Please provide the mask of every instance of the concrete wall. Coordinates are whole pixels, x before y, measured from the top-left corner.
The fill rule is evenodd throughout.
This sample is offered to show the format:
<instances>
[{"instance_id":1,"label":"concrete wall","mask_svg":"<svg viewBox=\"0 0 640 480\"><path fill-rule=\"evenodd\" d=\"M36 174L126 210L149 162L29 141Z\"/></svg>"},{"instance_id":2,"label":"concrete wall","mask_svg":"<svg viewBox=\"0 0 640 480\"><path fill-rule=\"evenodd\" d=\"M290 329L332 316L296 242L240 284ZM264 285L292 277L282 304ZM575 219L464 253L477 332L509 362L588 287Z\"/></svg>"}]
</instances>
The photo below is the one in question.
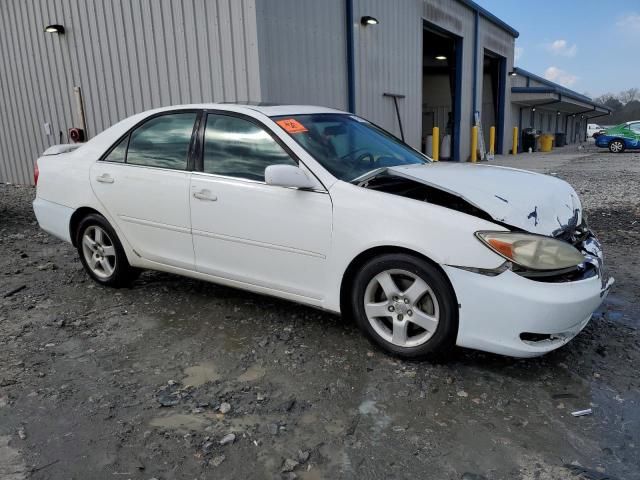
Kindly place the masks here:
<instances>
[{"instance_id":1,"label":"concrete wall","mask_svg":"<svg viewBox=\"0 0 640 480\"><path fill-rule=\"evenodd\" d=\"M314 104L347 110L347 81L345 0L340 0L256 0L262 100L268 102L297 104Z\"/></svg>"},{"instance_id":2,"label":"concrete wall","mask_svg":"<svg viewBox=\"0 0 640 480\"><path fill-rule=\"evenodd\" d=\"M448 120L448 113L452 111L451 93L449 75L431 74L427 80L423 80L423 87L422 108L424 113L423 118L422 132L423 136L431 134L433 126L438 126L442 135L445 135L445 130ZM432 119L433 122L430 121L426 122L426 119Z\"/></svg>"},{"instance_id":3,"label":"concrete wall","mask_svg":"<svg viewBox=\"0 0 640 480\"><path fill-rule=\"evenodd\" d=\"M253 0L153 0L117 1L81 0L1 0L0 8L3 27L0 31L0 167L0 182L32 183L33 162L45 148L59 142L59 132L63 131L63 142L67 142L67 129L78 125L72 87L80 86L84 94L88 134L92 136L121 119L140 111L163 105L212 101L261 100L255 4ZM63 24L66 30L64 35L43 33L47 24ZM52 135L45 135L44 122L51 124Z\"/></svg>"}]
</instances>

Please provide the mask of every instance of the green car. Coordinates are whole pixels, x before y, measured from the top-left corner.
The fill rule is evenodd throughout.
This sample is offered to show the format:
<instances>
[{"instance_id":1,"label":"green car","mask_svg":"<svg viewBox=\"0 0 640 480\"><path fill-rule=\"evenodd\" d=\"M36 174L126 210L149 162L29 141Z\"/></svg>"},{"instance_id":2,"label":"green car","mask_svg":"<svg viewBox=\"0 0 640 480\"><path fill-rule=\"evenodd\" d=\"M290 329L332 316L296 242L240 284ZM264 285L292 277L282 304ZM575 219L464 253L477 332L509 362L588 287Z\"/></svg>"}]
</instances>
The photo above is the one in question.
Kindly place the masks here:
<instances>
[{"instance_id":1,"label":"green car","mask_svg":"<svg viewBox=\"0 0 640 480\"><path fill-rule=\"evenodd\" d=\"M599 147L607 148L613 153L620 153L627 149L640 149L640 121L631 121L609 128L602 134L597 137L595 144Z\"/></svg>"}]
</instances>

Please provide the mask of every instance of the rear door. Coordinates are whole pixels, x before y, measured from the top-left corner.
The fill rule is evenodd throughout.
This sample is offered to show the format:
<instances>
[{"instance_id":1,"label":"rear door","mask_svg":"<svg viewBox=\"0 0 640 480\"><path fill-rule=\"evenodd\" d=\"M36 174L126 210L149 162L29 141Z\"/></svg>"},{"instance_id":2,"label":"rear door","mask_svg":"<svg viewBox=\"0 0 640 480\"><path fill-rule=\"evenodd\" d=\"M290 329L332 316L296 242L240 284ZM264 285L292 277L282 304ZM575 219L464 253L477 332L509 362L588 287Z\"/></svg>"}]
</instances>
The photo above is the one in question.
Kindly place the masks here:
<instances>
[{"instance_id":1,"label":"rear door","mask_svg":"<svg viewBox=\"0 0 640 480\"><path fill-rule=\"evenodd\" d=\"M223 113L210 113L207 118L203 141L203 155L199 171L194 171L191 182L191 204L192 228L197 270L205 273L314 299L322 298L327 258L331 241L332 207L330 196L318 181L317 191L267 185L264 180L265 167L275 164L298 164L297 160L286 150L281 142L258 121L249 117Z\"/></svg>"},{"instance_id":2,"label":"rear door","mask_svg":"<svg viewBox=\"0 0 640 480\"><path fill-rule=\"evenodd\" d=\"M132 247L141 257L159 263L194 270L194 256L191 232L189 205L190 157L196 121L200 115L198 111L174 111L157 115L147 119L119 141L103 159L95 163L91 170L91 184L97 197Z\"/></svg>"}]
</instances>

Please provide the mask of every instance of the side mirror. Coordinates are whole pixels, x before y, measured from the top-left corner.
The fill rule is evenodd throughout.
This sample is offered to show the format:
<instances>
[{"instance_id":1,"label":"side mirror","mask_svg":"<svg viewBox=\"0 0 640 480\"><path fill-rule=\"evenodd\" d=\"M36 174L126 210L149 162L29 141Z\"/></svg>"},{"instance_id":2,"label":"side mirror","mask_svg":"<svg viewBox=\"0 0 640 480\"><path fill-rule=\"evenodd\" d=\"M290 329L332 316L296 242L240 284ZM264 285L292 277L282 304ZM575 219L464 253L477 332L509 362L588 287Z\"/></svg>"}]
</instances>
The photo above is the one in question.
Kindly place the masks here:
<instances>
[{"instance_id":1,"label":"side mirror","mask_svg":"<svg viewBox=\"0 0 640 480\"><path fill-rule=\"evenodd\" d=\"M289 187L301 189L311 189L315 187L314 183L309 178L305 172L301 168L291 165L282 164L278 165L272 165L265 168L265 180L266 184L271 185L285 187Z\"/></svg>"}]
</instances>

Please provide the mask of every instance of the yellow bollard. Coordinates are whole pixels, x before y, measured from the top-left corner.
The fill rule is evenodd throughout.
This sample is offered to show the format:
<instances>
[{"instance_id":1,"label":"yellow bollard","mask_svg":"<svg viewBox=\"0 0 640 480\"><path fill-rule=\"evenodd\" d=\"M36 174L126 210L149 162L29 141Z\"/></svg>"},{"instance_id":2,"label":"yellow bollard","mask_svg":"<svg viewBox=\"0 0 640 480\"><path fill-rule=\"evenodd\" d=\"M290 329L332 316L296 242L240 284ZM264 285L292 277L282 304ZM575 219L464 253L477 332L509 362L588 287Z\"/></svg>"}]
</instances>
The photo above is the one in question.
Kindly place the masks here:
<instances>
[{"instance_id":1,"label":"yellow bollard","mask_svg":"<svg viewBox=\"0 0 640 480\"><path fill-rule=\"evenodd\" d=\"M489 153L492 155L496 154L495 153L495 135L496 129L495 131L495 126L491 126L490 128L489 143Z\"/></svg>"},{"instance_id":2,"label":"yellow bollard","mask_svg":"<svg viewBox=\"0 0 640 480\"><path fill-rule=\"evenodd\" d=\"M477 125L472 127L471 136L471 162L475 163L476 161L477 163L477 156L478 134L478 129Z\"/></svg>"},{"instance_id":3,"label":"yellow bollard","mask_svg":"<svg viewBox=\"0 0 640 480\"><path fill-rule=\"evenodd\" d=\"M518 150L518 127L514 127L513 130L513 141L512 154L515 155L517 154Z\"/></svg>"},{"instance_id":4,"label":"yellow bollard","mask_svg":"<svg viewBox=\"0 0 640 480\"><path fill-rule=\"evenodd\" d=\"M432 158L435 162L439 161L439 128L437 127L433 127L432 138Z\"/></svg>"}]
</instances>

